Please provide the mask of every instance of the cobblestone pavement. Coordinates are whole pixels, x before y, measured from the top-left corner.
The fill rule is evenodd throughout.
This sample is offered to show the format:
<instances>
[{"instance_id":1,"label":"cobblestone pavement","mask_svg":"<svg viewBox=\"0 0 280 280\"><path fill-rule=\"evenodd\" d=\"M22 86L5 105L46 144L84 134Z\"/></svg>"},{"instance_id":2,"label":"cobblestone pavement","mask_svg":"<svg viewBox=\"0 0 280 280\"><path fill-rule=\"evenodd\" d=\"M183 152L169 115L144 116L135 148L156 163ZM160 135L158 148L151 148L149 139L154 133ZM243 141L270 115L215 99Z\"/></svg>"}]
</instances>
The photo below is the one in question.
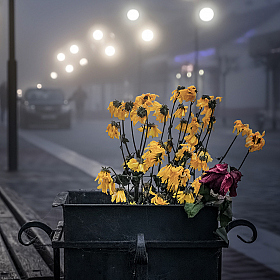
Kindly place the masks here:
<instances>
[{"instance_id":1,"label":"cobblestone pavement","mask_svg":"<svg viewBox=\"0 0 280 280\"><path fill-rule=\"evenodd\" d=\"M72 166L71 166L20 138L19 139L19 167L17 172L7 172L7 166L6 129L1 125L0 130L0 184L11 188L21 195L25 202L39 214L43 222L48 223L53 229L56 225L57 221L61 219L61 209L51 208L52 201L57 194L61 191L77 189L94 189L98 186L92 177ZM230 248L223 250L223 261L222 280L233 280L244 279L249 280L280 279L280 274L234 250Z\"/></svg>"}]
</instances>

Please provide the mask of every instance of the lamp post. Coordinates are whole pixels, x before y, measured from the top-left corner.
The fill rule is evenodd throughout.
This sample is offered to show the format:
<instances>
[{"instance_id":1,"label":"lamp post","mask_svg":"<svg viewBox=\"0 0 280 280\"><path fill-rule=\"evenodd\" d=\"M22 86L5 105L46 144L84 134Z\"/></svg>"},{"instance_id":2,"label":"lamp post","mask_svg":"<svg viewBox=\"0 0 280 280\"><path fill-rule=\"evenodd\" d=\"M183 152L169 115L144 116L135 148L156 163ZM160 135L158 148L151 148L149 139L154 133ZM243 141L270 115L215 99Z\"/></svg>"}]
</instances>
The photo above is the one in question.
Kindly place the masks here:
<instances>
[{"instance_id":1,"label":"lamp post","mask_svg":"<svg viewBox=\"0 0 280 280\"><path fill-rule=\"evenodd\" d=\"M8 72L8 92L7 90L8 98L8 171L17 171L18 165L18 147L17 124L17 64L15 58L15 28L14 5L14 0L9 0L9 49Z\"/></svg>"}]
</instances>

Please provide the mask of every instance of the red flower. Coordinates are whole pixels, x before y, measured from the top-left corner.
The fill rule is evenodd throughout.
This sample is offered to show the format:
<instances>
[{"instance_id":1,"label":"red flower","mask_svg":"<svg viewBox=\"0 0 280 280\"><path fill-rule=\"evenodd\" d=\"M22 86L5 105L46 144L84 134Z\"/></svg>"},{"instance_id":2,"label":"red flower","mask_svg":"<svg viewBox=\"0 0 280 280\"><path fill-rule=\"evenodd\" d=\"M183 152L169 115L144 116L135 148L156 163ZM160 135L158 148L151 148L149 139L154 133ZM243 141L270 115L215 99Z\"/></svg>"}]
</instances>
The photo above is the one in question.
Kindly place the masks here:
<instances>
[{"instance_id":1,"label":"red flower","mask_svg":"<svg viewBox=\"0 0 280 280\"><path fill-rule=\"evenodd\" d=\"M224 196L226 195L229 190L229 196L233 197L237 196L236 187L237 189L237 182L241 180L241 176L242 176L241 172L234 168L229 168L228 164L216 164L215 166L207 171L205 171L205 173L202 177L202 178L199 182L204 184L206 186L213 190L214 192Z\"/></svg>"}]
</instances>

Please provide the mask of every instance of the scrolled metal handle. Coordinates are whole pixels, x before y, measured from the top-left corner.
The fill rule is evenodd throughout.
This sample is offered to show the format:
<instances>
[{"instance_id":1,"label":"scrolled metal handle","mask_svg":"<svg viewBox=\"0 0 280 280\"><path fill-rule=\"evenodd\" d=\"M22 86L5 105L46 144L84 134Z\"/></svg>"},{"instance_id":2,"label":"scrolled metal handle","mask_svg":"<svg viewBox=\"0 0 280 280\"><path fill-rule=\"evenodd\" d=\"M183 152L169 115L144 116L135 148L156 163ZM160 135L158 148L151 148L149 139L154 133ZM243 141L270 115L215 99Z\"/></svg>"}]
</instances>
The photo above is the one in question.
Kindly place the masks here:
<instances>
[{"instance_id":1,"label":"scrolled metal handle","mask_svg":"<svg viewBox=\"0 0 280 280\"><path fill-rule=\"evenodd\" d=\"M49 226L41 222L37 221L32 221L25 223L20 229L18 233L18 240L22 245L27 246L31 245L32 244L36 241L37 237L36 236L30 240L31 241L25 243L22 239L22 235L24 231L33 227L39 228L46 232L48 236L49 236L51 240L54 233L54 232Z\"/></svg>"},{"instance_id":2,"label":"scrolled metal handle","mask_svg":"<svg viewBox=\"0 0 280 280\"><path fill-rule=\"evenodd\" d=\"M239 235L237 235L238 238L245 243L253 243L257 238L257 230L255 226L250 222L244 219L238 219L231 221L226 227L226 231L227 233L232 229L235 227L240 226L245 226L249 227L252 231L252 236L250 240L246 240Z\"/></svg>"}]
</instances>

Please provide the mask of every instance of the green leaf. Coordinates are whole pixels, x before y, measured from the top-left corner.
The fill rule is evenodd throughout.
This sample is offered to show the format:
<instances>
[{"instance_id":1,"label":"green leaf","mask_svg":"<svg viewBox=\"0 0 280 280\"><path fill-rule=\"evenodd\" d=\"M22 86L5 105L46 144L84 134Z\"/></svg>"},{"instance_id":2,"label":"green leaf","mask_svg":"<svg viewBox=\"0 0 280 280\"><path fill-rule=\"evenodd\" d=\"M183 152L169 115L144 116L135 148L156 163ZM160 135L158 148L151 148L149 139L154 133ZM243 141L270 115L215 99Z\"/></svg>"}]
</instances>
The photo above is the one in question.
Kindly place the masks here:
<instances>
[{"instance_id":1,"label":"green leaf","mask_svg":"<svg viewBox=\"0 0 280 280\"><path fill-rule=\"evenodd\" d=\"M223 203L220 205L219 210L220 210L219 217L220 223L222 227L226 227L229 222L232 221L232 202L225 199Z\"/></svg>"},{"instance_id":2,"label":"green leaf","mask_svg":"<svg viewBox=\"0 0 280 280\"><path fill-rule=\"evenodd\" d=\"M184 209L187 214L189 218L193 218L204 206L204 203L203 202L199 202L197 203L185 203Z\"/></svg>"},{"instance_id":3,"label":"green leaf","mask_svg":"<svg viewBox=\"0 0 280 280\"><path fill-rule=\"evenodd\" d=\"M229 242L227 234L225 227L219 227L215 232L218 236L228 244L229 244Z\"/></svg>"}]
</instances>

